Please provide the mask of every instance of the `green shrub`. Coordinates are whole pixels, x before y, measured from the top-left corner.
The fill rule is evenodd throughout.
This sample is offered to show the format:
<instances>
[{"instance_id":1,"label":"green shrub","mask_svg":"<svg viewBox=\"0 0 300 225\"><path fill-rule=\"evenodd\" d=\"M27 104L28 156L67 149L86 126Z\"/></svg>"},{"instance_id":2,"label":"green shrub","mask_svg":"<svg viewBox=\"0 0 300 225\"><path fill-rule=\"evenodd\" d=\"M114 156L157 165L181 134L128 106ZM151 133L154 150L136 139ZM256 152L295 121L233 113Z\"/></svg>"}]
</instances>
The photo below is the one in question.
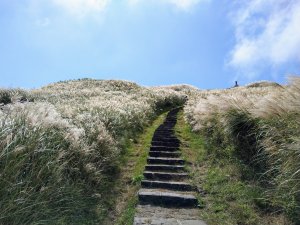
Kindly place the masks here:
<instances>
[{"instance_id":1,"label":"green shrub","mask_svg":"<svg viewBox=\"0 0 300 225\"><path fill-rule=\"evenodd\" d=\"M235 155L244 163L252 167L257 177L266 172L270 167L268 164L268 154L265 150L261 144L261 140L263 140L265 135L264 131L260 128L261 122L258 118L253 118L249 113L233 109L229 111L226 115L227 121L227 129L229 137L232 141L235 151Z\"/></svg>"},{"instance_id":2,"label":"green shrub","mask_svg":"<svg viewBox=\"0 0 300 225\"><path fill-rule=\"evenodd\" d=\"M10 95L7 91L1 90L0 91L0 104L4 104L4 105L8 104L12 102L11 100L11 96Z\"/></svg>"}]
</instances>

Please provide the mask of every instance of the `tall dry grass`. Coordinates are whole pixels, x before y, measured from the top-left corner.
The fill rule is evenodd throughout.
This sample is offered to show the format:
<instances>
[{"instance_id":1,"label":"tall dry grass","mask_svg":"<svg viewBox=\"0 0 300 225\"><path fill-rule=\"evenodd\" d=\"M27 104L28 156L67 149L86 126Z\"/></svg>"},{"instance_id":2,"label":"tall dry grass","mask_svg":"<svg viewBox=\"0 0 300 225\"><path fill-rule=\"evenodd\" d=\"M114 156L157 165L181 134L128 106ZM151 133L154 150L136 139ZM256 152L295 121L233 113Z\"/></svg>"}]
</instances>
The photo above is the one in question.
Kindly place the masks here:
<instances>
[{"instance_id":1,"label":"tall dry grass","mask_svg":"<svg viewBox=\"0 0 300 225\"><path fill-rule=\"evenodd\" d=\"M264 191L264 198L259 200L259 204L266 210L274 212L282 211L296 224L300 223L300 140L300 77L290 77L288 85L284 86L262 83L258 83L247 86L224 90L205 91L201 91L191 96L185 108L185 115L187 120L192 126L194 130L202 132L211 143L218 147L210 154L214 154L218 157L237 157L245 165L249 166L254 173L253 179L259 182ZM227 146L233 146L234 152L227 152Z\"/></svg>"},{"instance_id":2,"label":"tall dry grass","mask_svg":"<svg viewBox=\"0 0 300 225\"><path fill-rule=\"evenodd\" d=\"M172 107L183 104L185 97L177 91L160 88L145 88L130 82L118 81L101 81L85 79L74 81L62 82L49 85L40 89L30 91L14 90L1 90L2 102L0 113L0 194L1 198L0 209L0 224L6 225L21 224L91 224L100 223L113 203L114 198L111 194L114 184L118 178L118 165L121 155L126 151L125 146L129 139L135 137L155 116L168 107Z\"/></svg>"}]
</instances>

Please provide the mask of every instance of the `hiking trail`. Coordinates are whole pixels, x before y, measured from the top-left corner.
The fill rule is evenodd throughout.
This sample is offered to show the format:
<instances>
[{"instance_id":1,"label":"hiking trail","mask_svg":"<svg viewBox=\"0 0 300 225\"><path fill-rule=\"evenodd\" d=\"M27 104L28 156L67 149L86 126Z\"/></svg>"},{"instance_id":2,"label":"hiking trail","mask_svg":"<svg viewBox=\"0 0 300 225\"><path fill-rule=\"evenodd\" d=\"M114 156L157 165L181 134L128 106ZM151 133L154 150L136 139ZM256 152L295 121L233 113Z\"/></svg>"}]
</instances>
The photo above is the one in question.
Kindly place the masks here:
<instances>
[{"instance_id":1,"label":"hiking trail","mask_svg":"<svg viewBox=\"0 0 300 225\"><path fill-rule=\"evenodd\" d=\"M179 150L180 144L180 140L176 137L174 129L177 121L177 115L180 109L176 108L169 112L163 124L160 125L156 130L153 136L146 167L144 173L144 178L141 183L142 188L139 190L138 195L139 203L136 208L136 212L134 220L134 225L177 225L206 225L206 223L199 218L198 202L196 197L196 193L193 186L188 181L189 176L185 169L185 162L181 157L181 153Z\"/></svg>"}]
</instances>

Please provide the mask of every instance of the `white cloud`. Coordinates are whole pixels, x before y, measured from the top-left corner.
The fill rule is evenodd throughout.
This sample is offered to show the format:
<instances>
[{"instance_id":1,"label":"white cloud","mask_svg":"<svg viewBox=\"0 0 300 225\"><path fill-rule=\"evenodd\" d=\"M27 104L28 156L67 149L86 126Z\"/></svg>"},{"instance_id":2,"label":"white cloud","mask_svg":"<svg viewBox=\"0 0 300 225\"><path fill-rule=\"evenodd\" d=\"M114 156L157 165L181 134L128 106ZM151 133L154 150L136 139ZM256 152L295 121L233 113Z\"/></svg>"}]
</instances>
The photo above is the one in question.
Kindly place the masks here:
<instances>
[{"instance_id":1,"label":"white cloud","mask_svg":"<svg viewBox=\"0 0 300 225\"><path fill-rule=\"evenodd\" d=\"M259 74L261 68L268 66L274 67L282 65L291 61L295 61L300 62L300 1L296 0L252 0L242 4L237 12L233 14L234 24L236 32L236 44L230 55L229 65L235 68L252 79L254 76Z\"/></svg>"},{"instance_id":2,"label":"white cloud","mask_svg":"<svg viewBox=\"0 0 300 225\"><path fill-rule=\"evenodd\" d=\"M128 4L131 5L136 5L140 3L142 1L140 0L127 0Z\"/></svg>"},{"instance_id":3,"label":"white cloud","mask_svg":"<svg viewBox=\"0 0 300 225\"><path fill-rule=\"evenodd\" d=\"M200 3L207 2L211 1L209 0L151 0L127 0L130 6L131 5L135 5L139 4L143 2L148 2L160 4L167 4L175 7L180 10L185 11L190 11L192 8Z\"/></svg>"},{"instance_id":4,"label":"white cloud","mask_svg":"<svg viewBox=\"0 0 300 225\"><path fill-rule=\"evenodd\" d=\"M46 18L38 19L36 21L36 26L41 27L46 27L50 25L51 24L51 20L47 17Z\"/></svg>"},{"instance_id":5,"label":"white cloud","mask_svg":"<svg viewBox=\"0 0 300 225\"><path fill-rule=\"evenodd\" d=\"M179 9L186 11L190 10L193 7L201 2L203 2L203 0L202 1L200 0L167 0L167 2L174 5Z\"/></svg>"},{"instance_id":6,"label":"white cloud","mask_svg":"<svg viewBox=\"0 0 300 225\"><path fill-rule=\"evenodd\" d=\"M91 15L91 14L103 12L109 4L110 0L52 0L53 3L67 11L67 12L76 16L83 17L87 15Z\"/></svg>"}]
</instances>

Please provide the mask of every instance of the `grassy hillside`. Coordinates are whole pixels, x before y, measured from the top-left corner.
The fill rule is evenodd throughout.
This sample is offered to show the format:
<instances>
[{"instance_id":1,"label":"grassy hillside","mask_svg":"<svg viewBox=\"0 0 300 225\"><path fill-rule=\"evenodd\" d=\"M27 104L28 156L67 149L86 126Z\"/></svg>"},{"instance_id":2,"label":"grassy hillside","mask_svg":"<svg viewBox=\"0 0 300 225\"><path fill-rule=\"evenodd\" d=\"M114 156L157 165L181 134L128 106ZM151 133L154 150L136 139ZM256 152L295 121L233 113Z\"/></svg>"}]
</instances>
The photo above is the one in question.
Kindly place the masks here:
<instances>
[{"instance_id":1,"label":"grassy hillside","mask_svg":"<svg viewBox=\"0 0 300 225\"><path fill-rule=\"evenodd\" d=\"M219 197L222 207L222 212L238 212L235 204L230 204L231 200L239 199L241 193L244 200L249 199L262 214L269 215L284 215L291 222L281 222L277 224L299 224L300 212L300 138L300 77L291 77L289 85L285 86L265 82L252 84L247 86L224 90L204 91L195 92L190 98L185 108L185 117L194 130L204 137L207 160L211 161L212 168L208 171L206 179L212 183L200 182L208 191ZM240 224L257 224L246 217ZM238 181L242 182L237 187L231 186ZM244 210L240 209L244 213L249 210L249 204ZM230 192L226 193L226 187Z\"/></svg>"},{"instance_id":2,"label":"grassy hillside","mask_svg":"<svg viewBox=\"0 0 300 225\"><path fill-rule=\"evenodd\" d=\"M1 108L0 113L0 194L1 198L0 211L0 224L90 224L101 223L111 206L111 192L119 174L119 161L122 154L126 154L125 144L129 139L133 138L142 131L145 126L166 108L183 104L185 97L176 91L157 88L144 88L130 82L118 81L100 81L86 79L82 80L62 82L49 85L40 89L31 91L13 90L1 90L0 95Z\"/></svg>"},{"instance_id":3,"label":"grassy hillside","mask_svg":"<svg viewBox=\"0 0 300 225\"><path fill-rule=\"evenodd\" d=\"M130 82L94 80L88 79L55 83L36 90L0 90L0 194L1 198L0 211L0 224L102 224L111 210L111 218L122 213L114 209L115 192L120 189L119 185L130 172L119 166L132 165L132 156L132 143L140 144L142 140L137 140L139 134L160 114L165 110L182 104L187 100L184 109L184 117L188 127L180 116L181 135L191 147L188 148L187 160L192 162L193 182L204 196L202 216L211 224L299 224L300 212L300 103L300 77L292 77L288 86L281 86L275 83L259 82L232 89L204 91L188 85L146 88ZM139 169L143 166L137 162ZM149 140L149 134L145 134Z\"/></svg>"}]
</instances>

